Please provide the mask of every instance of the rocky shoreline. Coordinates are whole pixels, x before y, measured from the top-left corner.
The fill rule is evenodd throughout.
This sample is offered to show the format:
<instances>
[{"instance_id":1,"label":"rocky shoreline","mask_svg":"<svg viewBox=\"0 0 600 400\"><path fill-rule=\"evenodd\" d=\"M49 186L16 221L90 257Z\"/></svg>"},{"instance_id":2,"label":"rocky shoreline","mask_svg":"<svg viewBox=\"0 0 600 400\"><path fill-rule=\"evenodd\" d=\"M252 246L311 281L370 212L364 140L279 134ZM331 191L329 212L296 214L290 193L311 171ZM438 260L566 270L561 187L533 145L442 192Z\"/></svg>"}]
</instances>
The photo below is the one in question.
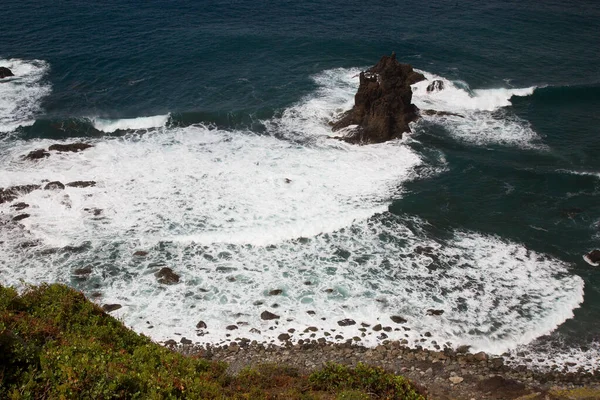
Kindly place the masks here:
<instances>
[{"instance_id":1,"label":"rocky shoreline","mask_svg":"<svg viewBox=\"0 0 600 400\"><path fill-rule=\"evenodd\" d=\"M321 366L328 361L353 366L361 362L369 365L382 367L388 371L406 376L418 385L425 388L432 399L555 399L571 397L561 397L560 393L585 388L585 392L592 393L587 397L576 398L599 398L600 394L600 374L582 371L566 373L561 371L541 372L522 366L513 367L505 364L503 358L491 356L482 352L474 354L469 353L467 349L432 351L420 348L409 348L398 342L387 342L374 348L369 348L351 343L338 344L312 340L294 344L288 342L281 346L242 340L221 346L203 346L177 343L169 340L167 346L185 355L197 356L217 361L227 362L231 373L235 374L245 367L268 363L272 363L292 367L303 373L307 373Z\"/></svg>"}]
</instances>

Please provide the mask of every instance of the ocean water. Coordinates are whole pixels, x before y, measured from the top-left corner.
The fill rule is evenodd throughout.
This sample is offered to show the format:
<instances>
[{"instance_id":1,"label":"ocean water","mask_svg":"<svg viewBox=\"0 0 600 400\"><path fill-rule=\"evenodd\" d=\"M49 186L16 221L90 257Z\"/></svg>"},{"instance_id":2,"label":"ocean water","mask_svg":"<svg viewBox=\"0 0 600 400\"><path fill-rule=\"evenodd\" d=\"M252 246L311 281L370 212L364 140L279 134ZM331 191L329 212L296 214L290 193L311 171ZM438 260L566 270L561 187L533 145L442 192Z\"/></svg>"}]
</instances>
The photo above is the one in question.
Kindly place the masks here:
<instances>
[{"instance_id":1,"label":"ocean water","mask_svg":"<svg viewBox=\"0 0 600 400\"><path fill-rule=\"evenodd\" d=\"M0 81L0 187L58 181L95 180L96 187L33 191L18 198L31 206L19 212L9 203L0 204L0 284L22 286L27 283L64 282L84 292L100 304L122 304L114 314L130 327L157 340L185 337L201 344L221 344L238 337L276 343L278 335L294 327L293 340L310 338L309 325L335 343L357 336L370 347L384 340L403 340L429 348L465 345L503 356L510 363L546 368L597 370L600 353L600 269L584 262L583 255L600 246L600 5L596 2L437 1L394 4L331 1L213 2L105 2L102 6L76 0L49 4L27 1L4 4L1 16L0 66L9 67L17 76ZM461 116L423 116L400 141L358 147L335 140L327 123L352 106L360 72L391 52L432 79L444 80L444 91L426 93L427 81L413 85L413 101L419 108L453 112ZM31 150L82 140L95 146L80 153L57 153L36 162L21 159ZM155 273L166 266L181 276L177 285L159 285ZM392 328L382 332L360 331L361 323ZM260 316L266 309L282 318L265 322ZM92 270L86 279L74 273L85 266ZM24 212L31 216L16 223L11 219ZM342 319L353 319L356 325L339 326ZM397 325L390 316L401 316L406 322ZM444 311L441 315L427 315L431 309Z\"/></svg>"}]
</instances>

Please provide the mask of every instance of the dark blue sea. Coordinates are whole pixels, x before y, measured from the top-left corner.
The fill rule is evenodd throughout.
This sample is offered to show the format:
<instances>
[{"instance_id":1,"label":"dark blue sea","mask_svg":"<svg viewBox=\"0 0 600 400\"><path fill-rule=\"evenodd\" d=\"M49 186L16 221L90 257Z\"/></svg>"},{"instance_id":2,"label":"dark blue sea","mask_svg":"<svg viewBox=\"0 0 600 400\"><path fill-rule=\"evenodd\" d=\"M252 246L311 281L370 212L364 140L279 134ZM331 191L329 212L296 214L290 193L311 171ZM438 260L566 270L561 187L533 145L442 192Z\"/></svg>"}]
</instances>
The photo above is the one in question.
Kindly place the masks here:
<instances>
[{"instance_id":1,"label":"dark blue sea","mask_svg":"<svg viewBox=\"0 0 600 400\"><path fill-rule=\"evenodd\" d=\"M62 282L81 290L99 304L121 304L114 316L158 341L185 337L199 344L221 344L239 338L279 343L277 335L294 327L292 341L311 339L308 325L319 329L315 336L339 343L357 336L363 345L374 346L386 340L407 340L410 345L439 349L464 345L504 356L507 362L547 368L597 370L600 357L600 269L583 257L600 246L600 6L597 1L408 1L402 2L312 1L205 1L24 1L3 3L0 15L0 65L11 69L16 76L0 80L0 188L32 184L42 186L0 206L0 284L23 287L27 283ZM401 140L359 147L334 139L329 123L352 106L359 73L393 51L429 79L413 86L413 102L420 108L452 113L423 116ZM89 142L93 147L77 153L51 151L49 156L32 162L22 156L57 143ZM49 181L95 181L93 186L42 190ZM173 285L159 283L156 273L167 267L180 277ZM435 78L444 81L444 90L428 94L425 86ZM281 317L271 322L260 317L265 310ZM382 333L361 325L391 327ZM343 318L355 321L355 325L337 324Z\"/></svg>"}]
</instances>

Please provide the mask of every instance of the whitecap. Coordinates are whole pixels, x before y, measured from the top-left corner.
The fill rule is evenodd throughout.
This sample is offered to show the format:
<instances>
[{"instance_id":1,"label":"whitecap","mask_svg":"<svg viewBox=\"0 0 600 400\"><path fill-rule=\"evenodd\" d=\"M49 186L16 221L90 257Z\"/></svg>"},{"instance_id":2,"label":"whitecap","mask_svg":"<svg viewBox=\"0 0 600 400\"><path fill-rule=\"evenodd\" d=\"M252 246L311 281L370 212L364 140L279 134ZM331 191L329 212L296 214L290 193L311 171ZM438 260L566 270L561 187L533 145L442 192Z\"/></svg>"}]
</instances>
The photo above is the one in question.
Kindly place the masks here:
<instances>
[{"instance_id":1,"label":"whitecap","mask_svg":"<svg viewBox=\"0 0 600 400\"><path fill-rule=\"evenodd\" d=\"M43 80L49 69L49 65L46 61L38 60L0 59L0 66L9 68L15 76L0 80L0 132L6 133L11 132L21 126L27 126L32 125L35 121L35 117L41 110L41 100L51 92L51 85Z\"/></svg>"}]
</instances>

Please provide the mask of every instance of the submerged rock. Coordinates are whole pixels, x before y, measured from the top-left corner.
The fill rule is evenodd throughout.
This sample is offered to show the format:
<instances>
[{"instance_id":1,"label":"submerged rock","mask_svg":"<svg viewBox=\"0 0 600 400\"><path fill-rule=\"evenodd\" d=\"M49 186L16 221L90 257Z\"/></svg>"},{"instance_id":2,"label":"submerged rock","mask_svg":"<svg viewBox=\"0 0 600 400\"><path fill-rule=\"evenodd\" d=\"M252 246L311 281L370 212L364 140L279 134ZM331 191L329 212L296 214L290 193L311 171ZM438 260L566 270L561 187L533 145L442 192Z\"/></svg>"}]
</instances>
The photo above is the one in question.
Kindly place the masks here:
<instances>
[{"instance_id":1,"label":"submerged rock","mask_svg":"<svg viewBox=\"0 0 600 400\"><path fill-rule=\"evenodd\" d=\"M159 283L169 285L178 283L180 279L179 275L175 274L171 268L165 267L164 267L155 274L156 277L159 278L158 281Z\"/></svg>"},{"instance_id":2,"label":"submerged rock","mask_svg":"<svg viewBox=\"0 0 600 400\"><path fill-rule=\"evenodd\" d=\"M584 260L587 262L591 265L595 266L599 266L600 264L600 250L596 249L584 256Z\"/></svg>"},{"instance_id":3,"label":"submerged rock","mask_svg":"<svg viewBox=\"0 0 600 400\"><path fill-rule=\"evenodd\" d=\"M30 205L26 203L22 202L17 203L10 206L13 208L15 208L16 211L20 211L26 208L30 207Z\"/></svg>"},{"instance_id":4,"label":"submerged rock","mask_svg":"<svg viewBox=\"0 0 600 400\"><path fill-rule=\"evenodd\" d=\"M20 221L22 220L30 217L30 214L25 213L23 214L22 214L15 216L12 220L16 222L16 221Z\"/></svg>"},{"instance_id":5,"label":"submerged rock","mask_svg":"<svg viewBox=\"0 0 600 400\"><path fill-rule=\"evenodd\" d=\"M434 316L439 316L443 314L444 312L444 310L430 309L427 310L427 315Z\"/></svg>"},{"instance_id":6,"label":"submerged rock","mask_svg":"<svg viewBox=\"0 0 600 400\"><path fill-rule=\"evenodd\" d=\"M418 118L417 107L411 103L412 97L411 85L425 79L423 75L414 71L411 65L399 63L396 59L395 52L390 56L383 56L377 64L366 71L360 73L360 85L355 97L355 104L353 108L342 116L342 118L333 124L332 131L338 131L353 125L357 125L348 136L342 139L348 142L365 144L370 143L379 143L395 139L401 138L403 133L411 131L408 124Z\"/></svg>"},{"instance_id":7,"label":"submerged rock","mask_svg":"<svg viewBox=\"0 0 600 400\"><path fill-rule=\"evenodd\" d=\"M399 316L390 316L390 319L394 322L398 324L402 324L407 322L408 321L404 318Z\"/></svg>"},{"instance_id":8,"label":"submerged rock","mask_svg":"<svg viewBox=\"0 0 600 400\"><path fill-rule=\"evenodd\" d=\"M22 157L23 159L30 160L37 160L45 158L50 156L50 153L48 152L44 149L38 149L33 151Z\"/></svg>"},{"instance_id":9,"label":"submerged rock","mask_svg":"<svg viewBox=\"0 0 600 400\"><path fill-rule=\"evenodd\" d=\"M433 92L440 91L444 89L444 82L441 80L434 80L427 86L426 90L428 93Z\"/></svg>"},{"instance_id":10,"label":"submerged rock","mask_svg":"<svg viewBox=\"0 0 600 400\"><path fill-rule=\"evenodd\" d=\"M356 323L354 320L350 319L344 319L337 322L338 325L343 327L348 326L355 325Z\"/></svg>"},{"instance_id":11,"label":"submerged rock","mask_svg":"<svg viewBox=\"0 0 600 400\"><path fill-rule=\"evenodd\" d=\"M7 189L0 188L0 204L6 202L10 202L16 199L18 196L30 193L31 192L40 188L40 185L20 185L16 186L5 188Z\"/></svg>"},{"instance_id":12,"label":"submerged rock","mask_svg":"<svg viewBox=\"0 0 600 400\"><path fill-rule=\"evenodd\" d=\"M0 67L0 79L5 79L3 78L14 76L13 72L8 68L6 67Z\"/></svg>"},{"instance_id":13,"label":"submerged rock","mask_svg":"<svg viewBox=\"0 0 600 400\"><path fill-rule=\"evenodd\" d=\"M44 190L61 190L65 189L65 185L58 181L52 181L54 182L49 182L44 188Z\"/></svg>"},{"instance_id":14,"label":"submerged rock","mask_svg":"<svg viewBox=\"0 0 600 400\"><path fill-rule=\"evenodd\" d=\"M96 182L94 181L73 181L75 182L70 182L66 184L66 186L73 187L81 188L92 187L96 186Z\"/></svg>"},{"instance_id":15,"label":"submerged rock","mask_svg":"<svg viewBox=\"0 0 600 400\"><path fill-rule=\"evenodd\" d=\"M50 152L51 151L68 152L78 152L93 147L92 145L84 143L72 143L70 144L54 144L49 147Z\"/></svg>"}]
</instances>

